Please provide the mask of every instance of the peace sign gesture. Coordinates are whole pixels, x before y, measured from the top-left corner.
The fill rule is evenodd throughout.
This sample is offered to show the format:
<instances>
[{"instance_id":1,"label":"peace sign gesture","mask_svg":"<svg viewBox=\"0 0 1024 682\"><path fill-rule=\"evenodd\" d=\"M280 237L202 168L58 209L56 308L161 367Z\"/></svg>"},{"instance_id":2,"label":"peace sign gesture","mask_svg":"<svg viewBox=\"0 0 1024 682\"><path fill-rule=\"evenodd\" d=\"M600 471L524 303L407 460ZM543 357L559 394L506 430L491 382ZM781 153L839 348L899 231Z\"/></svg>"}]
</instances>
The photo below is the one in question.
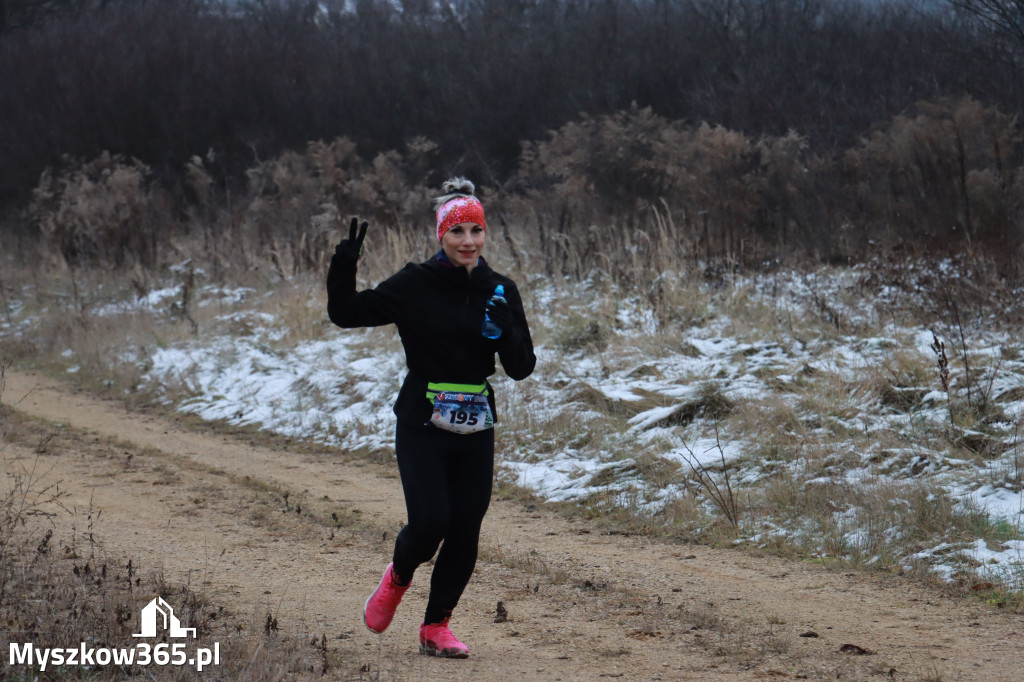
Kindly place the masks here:
<instances>
[{"instance_id":1,"label":"peace sign gesture","mask_svg":"<svg viewBox=\"0 0 1024 682\"><path fill-rule=\"evenodd\" d=\"M342 239L337 245L335 249L335 255L343 261L345 265L353 267L355 266L361 254L363 242L368 228L368 224L365 220L361 226L358 225L358 219L353 217L350 224L348 239ZM357 235L357 226L360 227Z\"/></svg>"}]
</instances>

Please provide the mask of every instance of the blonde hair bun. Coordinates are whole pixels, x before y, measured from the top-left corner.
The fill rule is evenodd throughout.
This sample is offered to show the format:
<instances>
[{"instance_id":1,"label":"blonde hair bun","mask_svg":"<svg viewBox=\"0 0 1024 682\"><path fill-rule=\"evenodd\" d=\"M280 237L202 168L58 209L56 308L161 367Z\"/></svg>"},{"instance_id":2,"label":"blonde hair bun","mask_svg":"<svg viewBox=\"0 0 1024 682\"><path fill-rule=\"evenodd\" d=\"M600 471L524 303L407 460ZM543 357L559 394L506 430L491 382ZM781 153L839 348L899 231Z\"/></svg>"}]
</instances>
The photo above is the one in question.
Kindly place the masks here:
<instances>
[{"instance_id":1,"label":"blonde hair bun","mask_svg":"<svg viewBox=\"0 0 1024 682\"><path fill-rule=\"evenodd\" d=\"M451 194L460 194L470 196L474 196L475 187L474 183L462 176L447 179L442 185L442 194L446 195Z\"/></svg>"},{"instance_id":2,"label":"blonde hair bun","mask_svg":"<svg viewBox=\"0 0 1024 682\"><path fill-rule=\"evenodd\" d=\"M432 208L436 211L443 205L454 198L461 197L474 197L475 187L474 183L462 176L457 176L447 180L442 184L441 195L433 199Z\"/></svg>"}]
</instances>

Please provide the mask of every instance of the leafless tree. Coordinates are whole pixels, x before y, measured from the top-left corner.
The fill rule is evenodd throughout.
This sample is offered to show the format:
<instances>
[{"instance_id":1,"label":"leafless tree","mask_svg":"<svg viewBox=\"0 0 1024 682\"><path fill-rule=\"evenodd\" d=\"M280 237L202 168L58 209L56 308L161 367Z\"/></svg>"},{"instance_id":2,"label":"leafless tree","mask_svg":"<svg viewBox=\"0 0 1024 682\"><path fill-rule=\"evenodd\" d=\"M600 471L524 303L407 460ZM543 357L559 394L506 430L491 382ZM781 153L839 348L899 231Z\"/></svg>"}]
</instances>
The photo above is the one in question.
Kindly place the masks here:
<instances>
[{"instance_id":1,"label":"leafless tree","mask_svg":"<svg viewBox=\"0 0 1024 682\"><path fill-rule=\"evenodd\" d=\"M949 4L958 11L976 19L984 25L1018 43L1020 48L1024 48L1024 0L946 0Z\"/></svg>"}]
</instances>

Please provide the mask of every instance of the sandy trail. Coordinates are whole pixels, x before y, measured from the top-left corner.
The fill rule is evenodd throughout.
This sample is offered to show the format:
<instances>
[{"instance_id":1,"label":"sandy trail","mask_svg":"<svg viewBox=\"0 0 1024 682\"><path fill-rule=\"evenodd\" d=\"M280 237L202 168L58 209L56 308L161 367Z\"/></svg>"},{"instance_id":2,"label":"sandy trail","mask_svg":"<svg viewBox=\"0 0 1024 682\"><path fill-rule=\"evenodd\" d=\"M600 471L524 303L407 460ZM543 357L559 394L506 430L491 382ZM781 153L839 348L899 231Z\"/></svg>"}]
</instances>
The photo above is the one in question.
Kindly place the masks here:
<instances>
[{"instance_id":1,"label":"sandy trail","mask_svg":"<svg viewBox=\"0 0 1024 682\"><path fill-rule=\"evenodd\" d=\"M1020 653L1024 644L1024 618L953 598L900 578L832 571L804 563L618 535L517 502L494 500L484 525L481 561L453 621L453 630L472 648L470 660L441 661L418 655L414 641L425 603L429 567L422 568L388 632L378 637L363 627L360 608L388 559L393 536L405 520L400 485L393 469L247 444L243 439L196 432L171 419L126 411L123 406L72 391L37 374L7 370L1 400L17 411L83 431L96 446L46 454L38 460L50 479L62 481L80 515L91 509L95 534L109 552L129 552L148 570L161 570L168 580L197 582L238 614L252 613L253 623L274 612L283 632L326 637L353 650L350 672L364 666L382 679L538 680L656 679L868 679L1021 680ZM5 466L23 466L36 456L0 436ZM303 514L330 515L331 511L360 521L353 527L297 522ZM264 498L289 491L276 509L255 501L262 489ZM873 652L867 656L840 652L847 643ZM509 620L495 623L497 601L507 608Z\"/></svg>"}]
</instances>

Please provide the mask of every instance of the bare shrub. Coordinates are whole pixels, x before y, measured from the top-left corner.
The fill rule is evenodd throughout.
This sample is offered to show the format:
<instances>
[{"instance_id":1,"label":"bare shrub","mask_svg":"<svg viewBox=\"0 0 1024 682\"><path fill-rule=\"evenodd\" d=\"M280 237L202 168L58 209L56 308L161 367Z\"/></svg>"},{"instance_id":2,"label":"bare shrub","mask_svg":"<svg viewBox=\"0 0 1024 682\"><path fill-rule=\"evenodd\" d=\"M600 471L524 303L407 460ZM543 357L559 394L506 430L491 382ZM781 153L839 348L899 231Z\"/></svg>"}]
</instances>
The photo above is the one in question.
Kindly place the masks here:
<instances>
[{"instance_id":1,"label":"bare shrub","mask_svg":"<svg viewBox=\"0 0 1024 682\"><path fill-rule=\"evenodd\" d=\"M816 216L803 201L809 189L806 168L825 169L826 162L810 158L805 140L795 133L758 140L721 126L671 121L636 106L612 115L596 117L585 116L549 133L547 140L525 143L515 185L518 193L506 201L507 210L534 215L539 247L547 272L582 277L597 267L632 283L646 271L661 273L680 269L682 263L699 258L706 262L753 263L783 249L808 231Z\"/></svg>"},{"instance_id":2,"label":"bare shrub","mask_svg":"<svg viewBox=\"0 0 1024 682\"><path fill-rule=\"evenodd\" d=\"M733 489L730 470L731 464L727 461L716 423L715 432L716 448L719 454L720 466L712 467L702 462L700 457L684 442L683 446L687 453L683 457L690 470L690 477L684 479L684 485L696 496L699 491L708 497L733 528L738 528L740 520L740 509L737 497Z\"/></svg>"},{"instance_id":3,"label":"bare shrub","mask_svg":"<svg viewBox=\"0 0 1024 682\"><path fill-rule=\"evenodd\" d=\"M661 324L669 323L665 303L666 279L703 267L711 283L721 284L742 267L770 267L786 258L862 259L873 255L876 245L917 244L905 254L963 252L965 262L991 264L996 275L1015 275L1024 207L1020 136L1015 120L969 99L918 104L915 115L902 116L845 155L841 171L827 154L815 154L806 138L794 132L757 138L719 125L665 119L649 108L632 107L606 116L582 116L536 141L524 143L519 169L511 183L480 189L495 227L494 252L524 273L527 262L540 264L546 275L624 286L649 298ZM416 252L429 252L431 178L439 158L440 145L416 136L401 148L361 155L351 138L309 142L303 151L289 150L247 168L245 190L225 187L225 167L217 154L193 155L182 169L188 199L182 212L174 209L144 163L105 153L90 162L71 162L43 174L29 211L43 239L53 241L71 270L92 265L122 269L139 266L140 284L170 257L210 263L214 278L260 272L283 278L324 270L341 226L354 214L371 221L370 248L379 251L400 243ZM847 324L839 312L815 301L838 332ZM852 180L857 193L848 201L843 184Z\"/></svg>"},{"instance_id":4,"label":"bare shrub","mask_svg":"<svg viewBox=\"0 0 1024 682\"><path fill-rule=\"evenodd\" d=\"M763 188L763 178L759 175L760 163L753 142L745 135L716 126L702 125L694 132L690 142L690 162L686 165L693 170L685 183L686 211L691 229L697 232L707 262L719 256L729 262L746 262L746 248L757 248L750 241L753 236L746 228L755 222L755 212L760 206L759 196Z\"/></svg>"},{"instance_id":5,"label":"bare shrub","mask_svg":"<svg viewBox=\"0 0 1024 682\"><path fill-rule=\"evenodd\" d=\"M972 336L981 331L981 325L989 322L980 312L982 307L974 308L971 302L971 291L965 291L969 284L958 281L955 287L942 286L944 305L937 313L940 317L939 323L933 326L931 348L936 357L937 377L947 400L948 421L952 441L978 455L995 455L1005 449L1001 438L992 438L997 423L1009 421L994 395L995 382L1002 368L1002 360L975 351Z\"/></svg>"},{"instance_id":6,"label":"bare shrub","mask_svg":"<svg viewBox=\"0 0 1024 682\"><path fill-rule=\"evenodd\" d=\"M65 495L58 482L45 482L38 455L28 466L16 466L6 453L2 462L5 479L0 490L0 606L6 601L9 583L16 578L15 566L25 557L34 558L38 555L46 553L53 530L52 517L63 510L61 502ZM0 404L0 414L10 409ZM30 520L35 522L30 528L25 529ZM47 525L45 536L41 529L42 525ZM37 523L40 519L47 520L48 524Z\"/></svg>"},{"instance_id":7,"label":"bare shrub","mask_svg":"<svg viewBox=\"0 0 1024 682\"><path fill-rule=\"evenodd\" d=\"M994 258L1006 271L1015 272L1019 260L1020 222L1024 198L1021 192L1021 135L1015 118L967 97L959 100L941 99L933 103L921 102L905 114L895 117L887 129L876 132L860 146L845 152L845 167L857 190L860 212L873 237L912 241L940 254L953 254L964 249Z\"/></svg>"},{"instance_id":8,"label":"bare shrub","mask_svg":"<svg viewBox=\"0 0 1024 682\"><path fill-rule=\"evenodd\" d=\"M162 221L149 184L150 169L137 160L104 153L89 162L69 161L62 171L46 170L34 192L29 211L38 227L42 238L56 246L66 266L72 270L91 266L118 270L137 264L147 268L156 266Z\"/></svg>"},{"instance_id":9,"label":"bare shrub","mask_svg":"<svg viewBox=\"0 0 1024 682\"><path fill-rule=\"evenodd\" d=\"M830 153L812 150L808 137L791 130L782 136L763 136L756 142L760 166L759 173L763 177L760 198L757 206L753 228L758 236L758 243L744 246L765 260L785 256L795 251L802 251L822 257L831 257L836 253L850 253L846 231L837 230L837 213L829 206L834 200L831 195L836 182L834 163Z\"/></svg>"},{"instance_id":10,"label":"bare shrub","mask_svg":"<svg viewBox=\"0 0 1024 682\"><path fill-rule=\"evenodd\" d=\"M341 231L339 227L355 214L372 222L370 248L383 230L408 230L417 223L428 222L431 218L429 207L430 189L423 185L422 169L436 145L420 138L411 142L404 153L390 151L376 155L368 164L356 154L356 146L349 139L339 138L332 142L312 141L302 154L289 151L247 170L249 184L244 218L232 231L246 248L243 256L248 267L269 259L280 276L291 277L300 273L323 272Z\"/></svg>"}]
</instances>

